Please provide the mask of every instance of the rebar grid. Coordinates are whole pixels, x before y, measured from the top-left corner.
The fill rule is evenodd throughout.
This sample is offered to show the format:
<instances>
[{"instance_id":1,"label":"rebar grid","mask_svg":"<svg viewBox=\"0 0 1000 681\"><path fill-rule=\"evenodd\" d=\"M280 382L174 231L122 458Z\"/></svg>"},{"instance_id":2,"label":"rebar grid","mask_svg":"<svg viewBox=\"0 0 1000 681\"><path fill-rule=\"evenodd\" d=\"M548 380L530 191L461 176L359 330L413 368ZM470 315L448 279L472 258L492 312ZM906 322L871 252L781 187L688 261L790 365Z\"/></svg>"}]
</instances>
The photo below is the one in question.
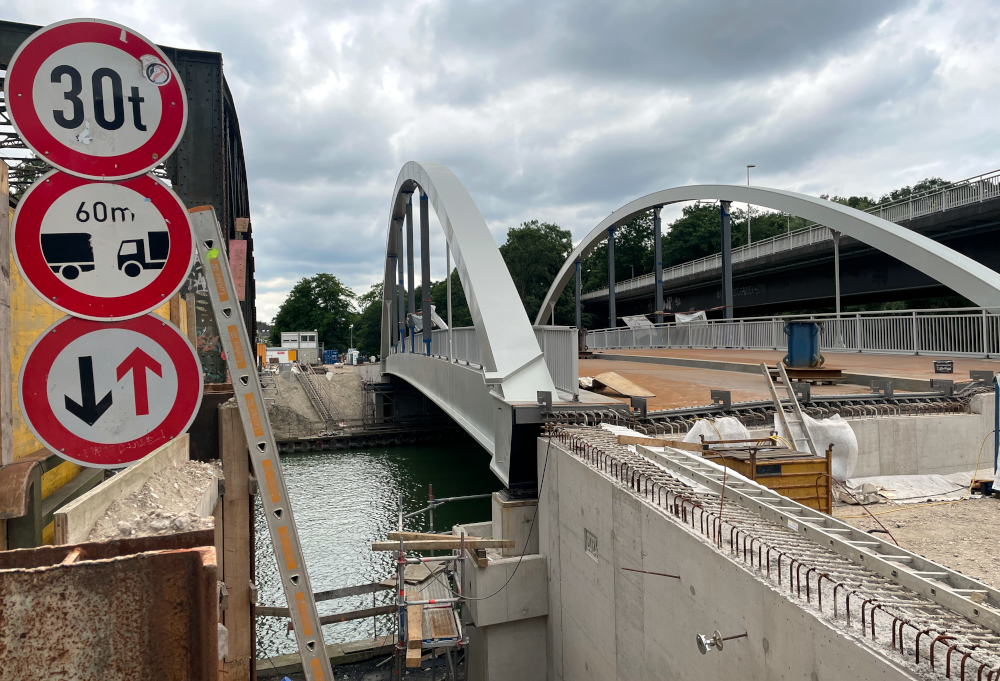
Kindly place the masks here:
<instances>
[{"instance_id":1,"label":"rebar grid","mask_svg":"<svg viewBox=\"0 0 1000 681\"><path fill-rule=\"evenodd\" d=\"M891 649L907 661L909 650L915 666L924 661L935 673L943 666L945 678L951 678L953 669L962 681L975 670L976 680L1000 681L1000 635L814 542L735 503L720 506L720 495L705 488L696 489L655 463L619 444L616 435L603 428L549 425L548 431L569 453L628 489L631 493L672 515L710 541L716 549L740 559L752 572L810 604L829 620L876 642L879 634L891 633ZM909 646L904 631L909 635Z\"/></svg>"}]
</instances>

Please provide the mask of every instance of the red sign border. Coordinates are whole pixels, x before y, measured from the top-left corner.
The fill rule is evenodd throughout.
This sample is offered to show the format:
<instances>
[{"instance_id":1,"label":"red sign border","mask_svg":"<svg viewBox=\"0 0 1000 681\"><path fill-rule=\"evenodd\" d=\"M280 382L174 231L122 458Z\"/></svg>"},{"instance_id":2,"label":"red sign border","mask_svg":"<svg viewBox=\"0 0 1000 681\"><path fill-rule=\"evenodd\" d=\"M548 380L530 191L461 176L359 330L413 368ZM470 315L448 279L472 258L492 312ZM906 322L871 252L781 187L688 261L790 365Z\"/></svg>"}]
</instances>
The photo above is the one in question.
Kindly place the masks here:
<instances>
[{"instance_id":1,"label":"red sign border","mask_svg":"<svg viewBox=\"0 0 1000 681\"><path fill-rule=\"evenodd\" d=\"M18 394L22 416L33 434L49 449L64 459L83 466L95 468L119 468L128 466L187 431L198 414L203 397L203 382L200 361L191 343L171 322L156 315L147 316L110 324L66 316L54 323L39 336L28 350L19 373ZM178 381L178 398L162 422L146 435L124 443L115 444L98 444L79 437L64 427L52 411L48 397L48 374L57 356L73 341L89 333L109 328L128 329L144 335L158 343L173 360ZM181 396L194 387L197 389L197 398L187 417ZM41 415L38 419L54 431L46 438L31 418L32 413ZM131 454L113 461L102 450L112 449ZM186 370L178 364L178 358L190 357L191 364ZM79 455L85 447L98 452L89 452L93 461ZM26 385L32 388L26 392Z\"/></svg>"},{"instance_id":2,"label":"red sign border","mask_svg":"<svg viewBox=\"0 0 1000 681\"><path fill-rule=\"evenodd\" d=\"M164 304L183 286L196 257L193 231L189 214L180 199L169 186L150 174L121 181L107 183L88 180L56 171L51 171L34 182L18 204L11 227L11 247L18 269L34 291L47 302L70 315L97 321L116 321L142 316ZM72 288L53 273L41 250L40 226L47 211L56 200L75 188L91 184L117 184L130 189L149 199L167 222L170 241L167 263L153 282L141 290L120 297L102 297L83 293ZM167 293L155 285L168 278L177 280ZM142 186L150 180L159 191L150 193ZM174 253L189 251L189 256L184 264ZM135 303L125 306L132 299Z\"/></svg>"},{"instance_id":3,"label":"red sign border","mask_svg":"<svg viewBox=\"0 0 1000 681\"><path fill-rule=\"evenodd\" d=\"M70 19L51 24L34 33L18 47L7 68L4 91L10 119L16 131L29 148L51 165L69 174L95 180L120 180L142 175L150 171L175 151L185 131L188 117L188 102L177 69L157 45L132 29L113 22L96 19ZM146 54L155 53L171 70L172 80L160 88L162 107L160 121L156 131L142 146L128 153L107 157L91 156L75 150L56 139L41 123L30 96L38 69L46 59L60 49L77 43L101 43L121 50L138 59ZM121 41L122 32L139 40ZM178 108L170 102L180 102L180 116L176 113ZM20 96L25 89L29 97ZM22 79L21 72L30 74Z\"/></svg>"}]
</instances>

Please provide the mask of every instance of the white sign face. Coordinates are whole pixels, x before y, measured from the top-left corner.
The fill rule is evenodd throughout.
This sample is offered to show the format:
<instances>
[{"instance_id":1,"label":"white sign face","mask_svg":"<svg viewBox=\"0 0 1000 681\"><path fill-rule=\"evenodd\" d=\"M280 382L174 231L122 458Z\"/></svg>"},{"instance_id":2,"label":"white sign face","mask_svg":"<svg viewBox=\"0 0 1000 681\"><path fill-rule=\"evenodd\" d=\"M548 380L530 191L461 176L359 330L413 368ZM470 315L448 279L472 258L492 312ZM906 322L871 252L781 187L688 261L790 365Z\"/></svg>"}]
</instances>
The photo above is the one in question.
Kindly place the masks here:
<instances>
[{"instance_id":1,"label":"white sign face","mask_svg":"<svg viewBox=\"0 0 1000 681\"><path fill-rule=\"evenodd\" d=\"M20 270L34 289L50 303L74 315L92 319L122 319L142 315L167 301L181 287L194 258L193 239L187 212L171 189L150 175L119 182L91 182L53 171L36 182L19 202L12 229L12 248Z\"/></svg>"},{"instance_id":2,"label":"white sign face","mask_svg":"<svg viewBox=\"0 0 1000 681\"><path fill-rule=\"evenodd\" d=\"M159 344L142 334L127 329L109 328L77 338L63 349L53 362L47 387L49 405L57 419L67 430L81 438L105 445L142 438L162 422L169 412L177 396L177 375L169 356Z\"/></svg>"},{"instance_id":3,"label":"white sign face","mask_svg":"<svg viewBox=\"0 0 1000 681\"><path fill-rule=\"evenodd\" d=\"M24 141L39 156L58 169L82 178L101 180L120 180L145 174L164 160L177 147L186 126L187 110L186 94L175 69L160 48L133 30L112 22L90 19L64 21L44 27L22 43L9 63L5 80L5 95L11 121Z\"/></svg>"},{"instance_id":4,"label":"white sign face","mask_svg":"<svg viewBox=\"0 0 1000 681\"><path fill-rule=\"evenodd\" d=\"M191 344L176 328L158 316L150 315L118 323L104 323L66 317L49 328L27 352L18 387L22 413L33 433L50 449L71 461L93 467L121 467L133 462L186 431L197 412L202 394L202 374L200 364Z\"/></svg>"},{"instance_id":5,"label":"white sign face","mask_svg":"<svg viewBox=\"0 0 1000 681\"><path fill-rule=\"evenodd\" d=\"M44 61L33 79L32 96L42 124L55 139L83 154L104 157L113 157L133 152L148 142L159 126L162 107L161 88L142 75L141 66L132 56L112 46L90 43L77 43L58 50Z\"/></svg>"}]
</instances>

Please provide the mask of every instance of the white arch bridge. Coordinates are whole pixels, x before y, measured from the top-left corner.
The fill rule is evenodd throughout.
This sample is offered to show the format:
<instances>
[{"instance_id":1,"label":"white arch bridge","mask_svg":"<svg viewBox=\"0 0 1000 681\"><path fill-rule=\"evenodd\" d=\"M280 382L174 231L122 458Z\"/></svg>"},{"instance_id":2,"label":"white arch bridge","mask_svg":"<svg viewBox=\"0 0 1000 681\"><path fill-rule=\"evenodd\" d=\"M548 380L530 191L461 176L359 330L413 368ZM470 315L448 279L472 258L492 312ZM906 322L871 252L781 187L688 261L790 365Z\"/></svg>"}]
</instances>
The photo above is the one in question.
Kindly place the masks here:
<instances>
[{"instance_id":1,"label":"white arch bridge","mask_svg":"<svg viewBox=\"0 0 1000 681\"><path fill-rule=\"evenodd\" d=\"M659 207L675 202L709 200L746 202L803 217L860 240L920 270L983 307L1000 308L1000 274L943 245L886 220L831 202L784 190L730 185L699 185L663 190L632 201L607 217L578 244L555 279L532 327L490 231L469 193L455 175L442 164L410 162L401 168L391 199L387 232L381 343L381 371L405 380L434 402L492 454L491 468L508 487L535 481L535 441L544 412L627 408L623 403L595 398L577 399L577 328L541 326L551 301L555 301L576 272L579 311L579 264L602 240L613 237L614 230L642 212L652 210L659 228ZM431 330L429 209L432 205L446 237L447 273L453 257L473 320L473 328ZM418 203L423 299L419 318L415 299L413 204Z\"/></svg>"}]
</instances>

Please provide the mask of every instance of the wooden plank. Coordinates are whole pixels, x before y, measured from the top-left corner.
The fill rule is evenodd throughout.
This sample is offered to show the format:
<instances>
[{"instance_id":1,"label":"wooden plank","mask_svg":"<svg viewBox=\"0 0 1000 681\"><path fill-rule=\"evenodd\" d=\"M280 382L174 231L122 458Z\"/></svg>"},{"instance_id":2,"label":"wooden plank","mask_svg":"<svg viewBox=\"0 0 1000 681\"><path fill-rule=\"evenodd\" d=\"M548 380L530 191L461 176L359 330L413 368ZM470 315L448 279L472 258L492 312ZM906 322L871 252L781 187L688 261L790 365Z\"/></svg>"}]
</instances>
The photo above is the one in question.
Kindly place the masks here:
<instances>
[{"instance_id":1,"label":"wooden plank","mask_svg":"<svg viewBox=\"0 0 1000 681\"><path fill-rule=\"evenodd\" d=\"M376 607L322 616L319 621L323 625L370 618L376 616L396 613L398 609L395 603ZM289 608L285 607L263 606L256 606L256 616L290 618Z\"/></svg>"},{"instance_id":2,"label":"wooden plank","mask_svg":"<svg viewBox=\"0 0 1000 681\"><path fill-rule=\"evenodd\" d=\"M222 619L229 633L228 654L224 661L228 681L249 681L251 656L251 609L250 586L253 577L250 573L250 514L252 499L249 492L250 462L246 439L238 406L233 402L219 405L219 447L226 484L223 500L223 529L225 553L224 579L229 595L229 603Z\"/></svg>"},{"instance_id":3,"label":"wooden plank","mask_svg":"<svg viewBox=\"0 0 1000 681\"><path fill-rule=\"evenodd\" d=\"M186 309L185 311L187 319L186 328L186 335L194 347L197 348L197 338L198 334L196 322L196 302L194 292L185 294Z\"/></svg>"},{"instance_id":4,"label":"wooden plank","mask_svg":"<svg viewBox=\"0 0 1000 681\"><path fill-rule=\"evenodd\" d=\"M392 588L379 583L372 583L320 592L314 594L314 600L318 602L328 600L366 594L374 593Z\"/></svg>"},{"instance_id":5,"label":"wooden plank","mask_svg":"<svg viewBox=\"0 0 1000 681\"><path fill-rule=\"evenodd\" d=\"M701 453L704 449L701 444L684 442L675 440L639 436L625 435L618 435L618 444L639 444L651 447L668 447Z\"/></svg>"},{"instance_id":6,"label":"wooden plank","mask_svg":"<svg viewBox=\"0 0 1000 681\"><path fill-rule=\"evenodd\" d=\"M488 560L484 549L471 549L467 548L466 552L466 556L475 563L478 568L485 568L488 564Z\"/></svg>"},{"instance_id":7,"label":"wooden plank","mask_svg":"<svg viewBox=\"0 0 1000 681\"><path fill-rule=\"evenodd\" d=\"M631 397L655 397L655 394L641 387L629 380L614 372L606 372L593 377L595 385L599 384L615 391L623 395Z\"/></svg>"},{"instance_id":8,"label":"wooden plank","mask_svg":"<svg viewBox=\"0 0 1000 681\"><path fill-rule=\"evenodd\" d=\"M407 649L406 656L406 667L411 668L417 668L421 666L421 649Z\"/></svg>"},{"instance_id":9,"label":"wooden plank","mask_svg":"<svg viewBox=\"0 0 1000 681\"><path fill-rule=\"evenodd\" d=\"M387 533L387 539L399 541L399 539L408 540L430 540L453 539L460 539L459 535L436 533L410 532L402 532L395 531ZM465 535L467 539L472 538L468 535Z\"/></svg>"},{"instance_id":10,"label":"wooden plank","mask_svg":"<svg viewBox=\"0 0 1000 681\"><path fill-rule=\"evenodd\" d=\"M425 625L428 625L430 638L436 640L457 638L458 634L455 622L454 610L450 607L434 607L426 608L424 612Z\"/></svg>"},{"instance_id":11,"label":"wooden plank","mask_svg":"<svg viewBox=\"0 0 1000 681\"><path fill-rule=\"evenodd\" d=\"M245 301L246 277L247 247L248 241L232 239L229 242L229 262L234 285L236 289L238 301Z\"/></svg>"},{"instance_id":12,"label":"wooden plank","mask_svg":"<svg viewBox=\"0 0 1000 681\"><path fill-rule=\"evenodd\" d=\"M54 544L72 544L86 542L94 525L105 513L113 501L123 498L139 490L156 473L168 467L181 465L189 459L189 434L184 434L155 450L139 461L60 509L54 515Z\"/></svg>"},{"instance_id":13,"label":"wooden plank","mask_svg":"<svg viewBox=\"0 0 1000 681\"><path fill-rule=\"evenodd\" d=\"M407 630L406 634L407 648L421 650L423 642L423 605L412 605L406 607L406 620ZM406 596L407 600L419 600L421 596L417 589L406 589Z\"/></svg>"},{"instance_id":14,"label":"wooden plank","mask_svg":"<svg viewBox=\"0 0 1000 681\"><path fill-rule=\"evenodd\" d=\"M461 548L461 541L457 539L449 539L447 540L428 540L406 541L402 542L402 550L457 550ZM497 540L492 539L466 538L465 546L472 549L483 548L514 548L514 540L510 539ZM373 542L371 551L392 551L400 549L400 541Z\"/></svg>"}]
</instances>

